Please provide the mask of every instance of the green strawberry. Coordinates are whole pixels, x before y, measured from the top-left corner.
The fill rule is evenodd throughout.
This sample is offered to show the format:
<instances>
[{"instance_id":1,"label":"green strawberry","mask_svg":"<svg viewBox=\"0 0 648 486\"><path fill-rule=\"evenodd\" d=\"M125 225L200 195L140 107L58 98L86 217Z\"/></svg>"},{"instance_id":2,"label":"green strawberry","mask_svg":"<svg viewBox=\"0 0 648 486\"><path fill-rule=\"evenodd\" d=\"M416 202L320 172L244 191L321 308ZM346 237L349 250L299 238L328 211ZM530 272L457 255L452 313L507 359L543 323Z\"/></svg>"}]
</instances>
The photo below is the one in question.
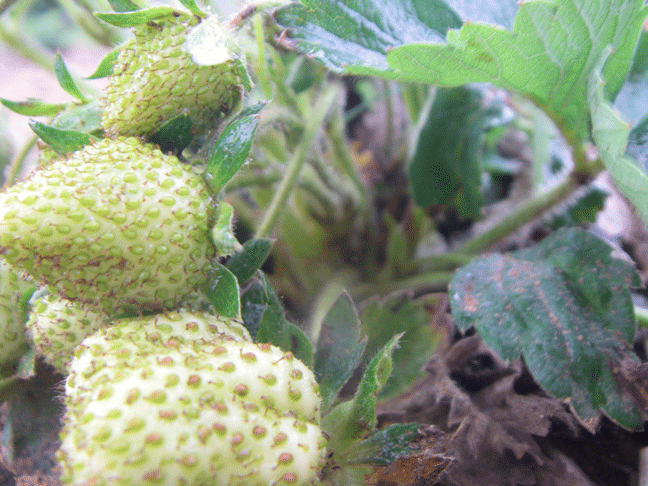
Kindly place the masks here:
<instances>
[{"instance_id":1,"label":"green strawberry","mask_svg":"<svg viewBox=\"0 0 648 486\"><path fill-rule=\"evenodd\" d=\"M273 346L254 344L236 330L241 326L230 320L230 331L215 337L194 324L196 314L179 314L179 320L159 316L123 320L84 340L75 353L66 384L66 414L58 458L62 466L62 483L73 485L143 485L148 484L208 486L217 485L246 485L313 484L324 459L326 441L318 424L320 399L313 373L297 359Z\"/></svg>"},{"instance_id":2,"label":"green strawberry","mask_svg":"<svg viewBox=\"0 0 648 486\"><path fill-rule=\"evenodd\" d=\"M38 354L61 372L67 373L67 367L72 358L74 350L83 339L109 323L108 315L103 311L95 312L93 309L52 294L50 294L36 300L33 304L26 327L28 335L31 339Z\"/></svg>"},{"instance_id":3,"label":"green strawberry","mask_svg":"<svg viewBox=\"0 0 648 486\"><path fill-rule=\"evenodd\" d=\"M149 137L165 122L183 113L188 115L192 120L195 133L200 134L214 127L219 118L229 113L239 103L244 89L249 86L249 80L242 62L229 53L223 56L224 60L218 64L204 65L196 63L185 49L186 36L199 22L198 18L180 13L159 21L139 26L134 29L134 38L126 42L122 48L110 79L106 94L102 102L104 109L102 124L108 136L125 135ZM228 35L217 23L212 21L209 28L220 30L220 37L224 38Z\"/></svg>"},{"instance_id":4,"label":"green strawberry","mask_svg":"<svg viewBox=\"0 0 648 486\"><path fill-rule=\"evenodd\" d=\"M209 222L212 206L203 180L174 156L163 155L158 149L135 138L119 138L114 140L104 139L46 167L0 194L0 245L8 262L21 267L48 286L55 288L62 297L102 309L114 315L123 311L143 311L178 307L204 282L205 269L216 252L209 238Z\"/></svg>"},{"instance_id":5,"label":"green strawberry","mask_svg":"<svg viewBox=\"0 0 648 486\"><path fill-rule=\"evenodd\" d=\"M7 263L4 259L0 258L0 365L12 365L22 356L29 346L24 331L24 327L26 319L26 300L36 286L20 272Z\"/></svg>"}]
</instances>

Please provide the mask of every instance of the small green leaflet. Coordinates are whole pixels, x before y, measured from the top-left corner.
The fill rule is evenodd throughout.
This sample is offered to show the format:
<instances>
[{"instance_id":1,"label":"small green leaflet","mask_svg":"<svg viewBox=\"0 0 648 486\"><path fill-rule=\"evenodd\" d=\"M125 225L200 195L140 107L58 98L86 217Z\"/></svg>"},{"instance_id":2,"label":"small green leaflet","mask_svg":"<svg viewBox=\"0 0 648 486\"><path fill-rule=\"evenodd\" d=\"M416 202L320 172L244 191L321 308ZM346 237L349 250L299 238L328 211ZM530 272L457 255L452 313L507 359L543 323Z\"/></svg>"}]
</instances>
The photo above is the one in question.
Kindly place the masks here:
<instances>
[{"instance_id":1,"label":"small green leaflet","mask_svg":"<svg viewBox=\"0 0 648 486\"><path fill-rule=\"evenodd\" d=\"M193 124L191 118L184 114L180 114L164 123L151 137L150 141L155 144L159 145L162 152L173 152L178 153L188 146L193 137L191 129Z\"/></svg>"},{"instance_id":2,"label":"small green leaflet","mask_svg":"<svg viewBox=\"0 0 648 486\"><path fill-rule=\"evenodd\" d=\"M534 247L506 255L496 254L479 257L456 273L449 290L452 314L459 329L475 326L483 340L505 360L515 360L522 354L529 369L540 385L559 399L569 399L577 415L584 420L595 418L601 409L613 420L627 428L636 429L644 425L631 400L618 389L613 373L614 364L625 360L638 360L630 348L636 329L632 299L628 287L640 285L639 276L629 263L612 257L612 249L608 244L584 231L572 228L558 231Z\"/></svg>"},{"instance_id":3,"label":"small green leaflet","mask_svg":"<svg viewBox=\"0 0 648 486\"><path fill-rule=\"evenodd\" d=\"M67 104L51 104L35 99L29 99L26 101L20 102L16 102L5 99L0 99L0 103L9 109L16 113L27 116L54 116L68 106Z\"/></svg>"},{"instance_id":4,"label":"small green leaflet","mask_svg":"<svg viewBox=\"0 0 648 486\"><path fill-rule=\"evenodd\" d=\"M324 415L333 403L338 393L342 387L349 379L359 363L366 345L366 339L361 339L361 330L359 318L353 302L347 293L343 292L336 301L326 315L323 322L316 348L315 363L314 370L318 379L322 400L321 410Z\"/></svg>"},{"instance_id":5,"label":"small green leaflet","mask_svg":"<svg viewBox=\"0 0 648 486\"><path fill-rule=\"evenodd\" d=\"M212 241L219 255L230 255L236 248L241 247L233 232L234 216L234 209L228 202L221 201L216 209L215 222L212 228L211 233Z\"/></svg>"},{"instance_id":6,"label":"small green leaflet","mask_svg":"<svg viewBox=\"0 0 648 486\"><path fill-rule=\"evenodd\" d=\"M254 275L261 267L270 253L274 240L261 238L250 240L244 243L243 248L233 253L226 264L227 268L236 276L240 284L243 285L254 276Z\"/></svg>"},{"instance_id":7,"label":"small green leaflet","mask_svg":"<svg viewBox=\"0 0 648 486\"><path fill-rule=\"evenodd\" d=\"M378 431L368 438L352 446L346 455L346 462L349 464L363 464L380 465L385 466L390 464L402 455L408 455L413 453L414 449L410 447L410 443L417 438L420 424L414 423L406 424L392 424L383 429Z\"/></svg>"},{"instance_id":8,"label":"small green leaflet","mask_svg":"<svg viewBox=\"0 0 648 486\"><path fill-rule=\"evenodd\" d=\"M108 76L112 75L115 62L116 62L119 56L120 49L118 48L111 51L102 59L94 73L86 79L99 79Z\"/></svg>"},{"instance_id":9,"label":"small green leaflet","mask_svg":"<svg viewBox=\"0 0 648 486\"><path fill-rule=\"evenodd\" d=\"M76 131L70 130L61 130L32 120L29 124L32 129L43 141L49 145L58 153L62 155L73 152L98 139L90 135Z\"/></svg>"},{"instance_id":10,"label":"small green leaflet","mask_svg":"<svg viewBox=\"0 0 648 486\"><path fill-rule=\"evenodd\" d=\"M95 13L96 17L112 25L119 27L133 27L145 24L155 20L173 15L178 10L165 6L159 6L141 10L113 13Z\"/></svg>"},{"instance_id":11,"label":"small green leaflet","mask_svg":"<svg viewBox=\"0 0 648 486\"><path fill-rule=\"evenodd\" d=\"M194 15L198 17L202 17L203 18L207 16L198 6L195 1L196 0L179 0L181 4L185 7Z\"/></svg>"},{"instance_id":12,"label":"small green leaflet","mask_svg":"<svg viewBox=\"0 0 648 486\"><path fill-rule=\"evenodd\" d=\"M214 268L209 271L207 281L203 288L204 293L218 314L226 317L235 319L240 318L241 312L239 289L238 283L235 276L223 265L216 263Z\"/></svg>"},{"instance_id":13,"label":"small green leaflet","mask_svg":"<svg viewBox=\"0 0 648 486\"><path fill-rule=\"evenodd\" d=\"M54 66L54 71L61 88L71 95L83 102L88 101L80 91L68 70L59 52L57 52L55 57Z\"/></svg>"},{"instance_id":14,"label":"small green leaflet","mask_svg":"<svg viewBox=\"0 0 648 486\"><path fill-rule=\"evenodd\" d=\"M111 7L117 12L126 12L139 10L140 6L130 0L108 0Z\"/></svg>"},{"instance_id":15,"label":"small green leaflet","mask_svg":"<svg viewBox=\"0 0 648 486\"><path fill-rule=\"evenodd\" d=\"M212 194L216 195L220 190L234 175L244 163L250 150L258 122L258 114L266 103L259 103L254 106L241 112L223 131L212 148L204 174L205 181Z\"/></svg>"}]
</instances>

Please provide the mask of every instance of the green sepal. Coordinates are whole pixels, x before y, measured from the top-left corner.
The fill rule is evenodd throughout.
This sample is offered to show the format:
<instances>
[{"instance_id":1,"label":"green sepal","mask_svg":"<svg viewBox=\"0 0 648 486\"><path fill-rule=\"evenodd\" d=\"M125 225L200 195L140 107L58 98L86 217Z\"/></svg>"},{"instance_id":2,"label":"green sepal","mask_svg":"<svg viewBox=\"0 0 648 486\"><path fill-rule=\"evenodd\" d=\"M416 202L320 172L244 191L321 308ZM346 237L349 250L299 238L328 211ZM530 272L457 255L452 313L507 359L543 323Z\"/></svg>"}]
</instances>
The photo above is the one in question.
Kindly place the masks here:
<instances>
[{"instance_id":1,"label":"green sepal","mask_svg":"<svg viewBox=\"0 0 648 486\"><path fill-rule=\"evenodd\" d=\"M369 363L360 382L354 398L333 408L330 413L323 418L322 423L323 429L328 431L331 435L329 442L329 447L334 450L337 458L344 457L348 448L356 442L363 439L373 432L377 422L375 409L377 394L386 383L392 371L392 354L404 332L394 336L376 355Z\"/></svg>"},{"instance_id":2,"label":"green sepal","mask_svg":"<svg viewBox=\"0 0 648 486\"><path fill-rule=\"evenodd\" d=\"M378 431L366 439L355 444L345 455L345 464L360 464L386 466L390 464L401 456L406 455L411 455L415 450L409 445L418 435L418 431L421 426L417 423L413 423L401 424L399 423L390 425L384 429Z\"/></svg>"},{"instance_id":3,"label":"green sepal","mask_svg":"<svg viewBox=\"0 0 648 486\"><path fill-rule=\"evenodd\" d=\"M261 268L272 248L274 240L261 238L247 241L241 249L232 254L226 265L229 270L237 277L240 285L244 285L249 279L253 277L257 270Z\"/></svg>"},{"instance_id":4,"label":"green sepal","mask_svg":"<svg viewBox=\"0 0 648 486\"><path fill-rule=\"evenodd\" d=\"M137 4L129 0L108 0L111 7L117 12L126 12L139 10L141 8Z\"/></svg>"},{"instance_id":5,"label":"green sepal","mask_svg":"<svg viewBox=\"0 0 648 486\"><path fill-rule=\"evenodd\" d=\"M191 119L188 115L182 114L169 120L160 127L150 138L150 142L158 145L162 151L166 153L171 152L180 152L187 147L193 138L192 129L193 124Z\"/></svg>"},{"instance_id":6,"label":"green sepal","mask_svg":"<svg viewBox=\"0 0 648 486\"><path fill-rule=\"evenodd\" d=\"M195 0L179 0L181 4L185 7L194 15L198 17L204 18L207 16L205 12L200 9L196 3Z\"/></svg>"},{"instance_id":7,"label":"green sepal","mask_svg":"<svg viewBox=\"0 0 648 486\"><path fill-rule=\"evenodd\" d=\"M205 181L212 194L216 195L220 190L234 175L244 163L249 153L259 119L258 114L266 103L259 103L242 112L225 128L212 147L204 174Z\"/></svg>"},{"instance_id":8,"label":"green sepal","mask_svg":"<svg viewBox=\"0 0 648 486\"><path fill-rule=\"evenodd\" d=\"M215 263L213 269L209 271L208 277L206 283L203 288L203 292L217 313L225 317L236 319L240 318L241 314L240 292L238 283L235 276L226 267L219 263Z\"/></svg>"},{"instance_id":9,"label":"green sepal","mask_svg":"<svg viewBox=\"0 0 648 486\"><path fill-rule=\"evenodd\" d=\"M120 53L120 48L111 51L103 58L97 67L94 73L85 79L98 79L112 75L114 68L116 62Z\"/></svg>"},{"instance_id":10,"label":"green sepal","mask_svg":"<svg viewBox=\"0 0 648 486\"><path fill-rule=\"evenodd\" d=\"M312 368L313 360L313 352L312 343L302 330L295 325L287 321L284 316L284 310L278 298L270 286L265 276L261 273L261 280L265 289L264 299L266 306L259 324L258 330L256 334L256 341L263 343L270 343L286 351L289 351L308 366Z\"/></svg>"},{"instance_id":11,"label":"green sepal","mask_svg":"<svg viewBox=\"0 0 648 486\"><path fill-rule=\"evenodd\" d=\"M149 22L173 15L177 10L167 6L160 6L141 10L113 13L95 13L95 16L101 20L117 27L133 27L145 24Z\"/></svg>"},{"instance_id":12,"label":"green sepal","mask_svg":"<svg viewBox=\"0 0 648 486\"><path fill-rule=\"evenodd\" d=\"M55 57L54 66L54 71L59 84L64 91L83 102L87 102L87 99L81 92L74 81L59 52L57 52Z\"/></svg>"},{"instance_id":13,"label":"green sepal","mask_svg":"<svg viewBox=\"0 0 648 486\"><path fill-rule=\"evenodd\" d=\"M357 311L348 293L343 292L327 313L322 324L316 349L314 370L318 379L322 401L321 410L324 415L333 403L343 385L347 382L358 365L367 343L366 339L361 339L361 326Z\"/></svg>"},{"instance_id":14,"label":"green sepal","mask_svg":"<svg viewBox=\"0 0 648 486\"><path fill-rule=\"evenodd\" d=\"M94 141L99 140L95 137L81 132L70 130L63 130L32 120L29 124L32 129L43 141L49 145L58 153L62 155L73 152Z\"/></svg>"},{"instance_id":15,"label":"green sepal","mask_svg":"<svg viewBox=\"0 0 648 486\"><path fill-rule=\"evenodd\" d=\"M228 202L220 201L216 210L216 220L211 232L212 241L219 255L230 255L236 249L241 248L233 232L234 209Z\"/></svg>"},{"instance_id":16,"label":"green sepal","mask_svg":"<svg viewBox=\"0 0 648 486\"><path fill-rule=\"evenodd\" d=\"M0 97L0 103L7 108L16 113L27 116L53 116L66 108L68 104L51 104L35 99L30 98L22 102L14 102Z\"/></svg>"}]
</instances>

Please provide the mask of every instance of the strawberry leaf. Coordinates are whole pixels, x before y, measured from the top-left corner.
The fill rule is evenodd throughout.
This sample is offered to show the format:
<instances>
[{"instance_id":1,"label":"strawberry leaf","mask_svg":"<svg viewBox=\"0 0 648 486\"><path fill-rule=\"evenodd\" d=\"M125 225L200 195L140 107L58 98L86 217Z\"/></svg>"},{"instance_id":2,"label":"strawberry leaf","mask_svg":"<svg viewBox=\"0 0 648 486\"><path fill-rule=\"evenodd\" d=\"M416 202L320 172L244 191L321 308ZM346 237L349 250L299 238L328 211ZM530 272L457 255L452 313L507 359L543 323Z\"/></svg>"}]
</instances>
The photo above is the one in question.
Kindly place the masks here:
<instances>
[{"instance_id":1,"label":"strawberry leaf","mask_svg":"<svg viewBox=\"0 0 648 486\"><path fill-rule=\"evenodd\" d=\"M223 131L212 148L204 174L205 181L212 194L216 195L220 190L234 175L243 164L249 153L259 119L258 114L266 103L260 103L240 113Z\"/></svg>"},{"instance_id":2,"label":"strawberry leaf","mask_svg":"<svg viewBox=\"0 0 648 486\"><path fill-rule=\"evenodd\" d=\"M57 52L55 57L54 66L54 71L61 88L71 95L83 102L87 101L86 97L81 92L74 81L65 64L59 52Z\"/></svg>"},{"instance_id":3,"label":"strawberry leaf","mask_svg":"<svg viewBox=\"0 0 648 486\"><path fill-rule=\"evenodd\" d=\"M139 6L130 0L108 0L111 7L117 12L127 12L132 11L139 10Z\"/></svg>"},{"instance_id":4,"label":"strawberry leaf","mask_svg":"<svg viewBox=\"0 0 648 486\"><path fill-rule=\"evenodd\" d=\"M109 76L113 73L114 65L119 57L120 49L115 49L111 51L102 59L94 73L85 79L98 79Z\"/></svg>"},{"instance_id":5,"label":"strawberry leaf","mask_svg":"<svg viewBox=\"0 0 648 486\"><path fill-rule=\"evenodd\" d=\"M172 15L178 10L165 6L160 6L141 10L112 13L95 13L95 16L101 20L117 27L133 27L142 25L155 20Z\"/></svg>"},{"instance_id":6,"label":"strawberry leaf","mask_svg":"<svg viewBox=\"0 0 648 486\"><path fill-rule=\"evenodd\" d=\"M32 129L43 141L49 145L58 153L62 155L70 153L75 151L97 139L88 134L72 130L63 130L52 127L36 121L31 120L29 124Z\"/></svg>"},{"instance_id":7,"label":"strawberry leaf","mask_svg":"<svg viewBox=\"0 0 648 486\"><path fill-rule=\"evenodd\" d=\"M359 464L381 465L385 466L390 464L400 456L413 454L414 450L409 444L418 436L418 430L421 424L413 423L406 424L392 424L385 428L377 432L368 438L355 444L346 454L346 464Z\"/></svg>"},{"instance_id":8,"label":"strawberry leaf","mask_svg":"<svg viewBox=\"0 0 648 486\"><path fill-rule=\"evenodd\" d=\"M26 101L20 102L16 102L5 99L0 99L0 103L12 111L19 114L29 116L53 116L55 115L67 107L67 104L51 104L35 99L29 99Z\"/></svg>"},{"instance_id":9,"label":"strawberry leaf","mask_svg":"<svg viewBox=\"0 0 648 486\"><path fill-rule=\"evenodd\" d=\"M366 339L361 339L359 318L353 302L347 293L343 292L325 316L319 336L316 350L314 371L318 377L322 399L321 409L323 414L329 409L343 385L347 382L358 365L366 345Z\"/></svg>"},{"instance_id":10,"label":"strawberry leaf","mask_svg":"<svg viewBox=\"0 0 648 486\"><path fill-rule=\"evenodd\" d=\"M594 418L600 410L623 426L631 429L643 426L641 418L629 399L617 388L612 369L623 359L637 360L630 348L635 332L633 305L628 286L640 285L639 277L630 264L612 257L612 248L601 240L579 229L558 230L533 248L506 255L497 254L480 257L461 269L452 280L449 290L453 317L461 330L474 325L484 341L505 360L515 360L522 354L528 367L541 386L558 398L568 399L579 417L584 420Z\"/></svg>"},{"instance_id":11,"label":"strawberry leaf","mask_svg":"<svg viewBox=\"0 0 648 486\"><path fill-rule=\"evenodd\" d=\"M184 114L181 114L171 119L165 123L151 136L150 141L155 144L160 146L160 149L165 153L173 151L177 153L182 151L191 141L193 137L192 130L192 121L190 117Z\"/></svg>"},{"instance_id":12,"label":"strawberry leaf","mask_svg":"<svg viewBox=\"0 0 648 486\"><path fill-rule=\"evenodd\" d=\"M235 276L223 265L216 263L214 269L209 272L207 282L203 288L203 292L217 313L223 316L231 318L240 318L241 313L241 309L238 283Z\"/></svg>"},{"instance_id":13,"label":"strawberry leaf","mask_svg":"<svg viewBox=\"0 0 648 486\"><path fill-rule=\"evenodd\" d=\"M226 265L229 270L236 276L240 284L243 285L250 280L261 267L269 254L273 244L273 240L260 238L247 241L244 245L242 249L232 254Z\"/></svg>"}]
</instances>

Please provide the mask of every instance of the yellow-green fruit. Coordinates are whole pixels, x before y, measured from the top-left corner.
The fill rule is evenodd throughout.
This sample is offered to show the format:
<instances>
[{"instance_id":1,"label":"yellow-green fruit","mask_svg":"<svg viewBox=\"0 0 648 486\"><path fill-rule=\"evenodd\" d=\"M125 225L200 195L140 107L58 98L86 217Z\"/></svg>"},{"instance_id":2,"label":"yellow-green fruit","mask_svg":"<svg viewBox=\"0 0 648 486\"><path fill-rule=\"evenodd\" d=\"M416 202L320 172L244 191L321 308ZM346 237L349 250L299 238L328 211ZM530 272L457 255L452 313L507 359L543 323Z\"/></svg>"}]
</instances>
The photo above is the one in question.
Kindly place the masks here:
<instances>
[{"instance_id":1,"label":"yellow-green fruit","mask_svg":"<svg viewBox=\"0 0 648 486\"><path fill-rule=\"evenodd\" d=\"M241 61L231 55L218 64L204 65L196 63L185 49L186 36L200 21L196 18L182 13L134 28L134 37L123 45L113 70L105 96L102 102L104 109L102 124L108 136L123 135L149 137L164 123L181 114L186 114L192 119L194 132L200 134L214 127L221 117L230 112L240 101L244 87L249 87L249 79ZM212 22L210 28L222 30L216 23ZM220 35L226 37L224 30Z\"/></svg>"},{"instance_id":2,"label":"yellow-green fruit","mask_svg":"<svg viewBox=\"0 0 648 486\"><path fill-rule=\"evenodd\" d=\"M0 245L8 262L24 269L31 275L57 291L62 297L104 310L112 315L126 311L140 311L178 308L203 283L206 269L216 252L210 240L208 214L213 210L204 181L175 157L164 155L152 145L143 143L135 138L118 138L113 140L105 139L84 148L31 174L28 179L11 187L0 196Z\"/></svg>"},{"instance_id":3,"label":"yellow-green fruit","mask_svg":"<svg viewBox=\"0 0 648 486\"><path fill-rule=\"evenodd\" d=\"M326 440L319 426L320 395L313 373L297 359L273 346L253 344L235 321L225 320L218 327L222 334L207 334L196 324L197 314L178 313L174 319L156 317L124 320L88 338L77 348L66 384L66 414L58 458L62 466L62 483L76 486L98 484L129 486L150 484L207 486L222 485L314 485L326 453Z\"/></svg>"},{"instance_id":4,"label":"yellow-green fruit","mask_svg":"<svg viewBox=\"0 0 648 486\"><path fill-rule=\"evenodd\" d=\"M24 327L26 319L25 304L25 296L33 290L34 284L27 278L23 277L22 272L9 265L4 259L0 258L0 366L12 364L20 358L28 348L28 342L25 336Z\"/></svg>"},{"instance_id":5,"label":"yellow-green fruit","mask_svg":"<svg viewBox=\"0 0 648 486\"><path fill-rule=\"evenodd\" d=\"M42 356L47 362L57 368L59 372L66 373L75 348L86 337L109 323L108 315L102 311L97 312L91 308L55 295L50 294L36 300L32 305L29 319L26 325L27 333L31 339L38 355Z\"/></svg>"}]
</instances>

